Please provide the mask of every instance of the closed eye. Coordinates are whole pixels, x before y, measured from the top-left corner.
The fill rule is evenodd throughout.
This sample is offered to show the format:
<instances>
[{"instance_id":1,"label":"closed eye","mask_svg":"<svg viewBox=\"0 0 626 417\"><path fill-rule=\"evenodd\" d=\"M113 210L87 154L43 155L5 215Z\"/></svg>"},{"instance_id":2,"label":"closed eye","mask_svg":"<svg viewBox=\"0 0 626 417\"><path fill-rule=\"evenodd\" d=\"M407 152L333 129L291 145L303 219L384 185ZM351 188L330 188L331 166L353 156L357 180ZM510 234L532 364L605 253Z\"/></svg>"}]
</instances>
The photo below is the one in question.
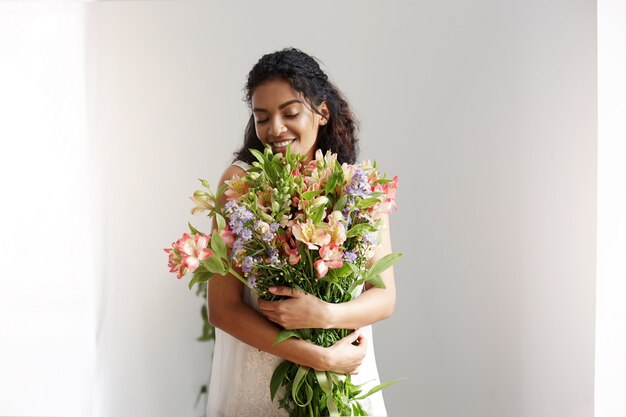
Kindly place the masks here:
<instances>
[{"instance_id":1,"label":"closed eye","mask_svg":"<svg viewBox=\"0 0 626 417\"><path fill-rule=\"evenodd\" d=\"M301 114L299 113L295 113L297 114L287 115L283 116L290 119L294 119L296 118ZM269 121L269 117L268 119L259 120L255 123L259 124L263 124Z\"/></svg>"}]
</instances>

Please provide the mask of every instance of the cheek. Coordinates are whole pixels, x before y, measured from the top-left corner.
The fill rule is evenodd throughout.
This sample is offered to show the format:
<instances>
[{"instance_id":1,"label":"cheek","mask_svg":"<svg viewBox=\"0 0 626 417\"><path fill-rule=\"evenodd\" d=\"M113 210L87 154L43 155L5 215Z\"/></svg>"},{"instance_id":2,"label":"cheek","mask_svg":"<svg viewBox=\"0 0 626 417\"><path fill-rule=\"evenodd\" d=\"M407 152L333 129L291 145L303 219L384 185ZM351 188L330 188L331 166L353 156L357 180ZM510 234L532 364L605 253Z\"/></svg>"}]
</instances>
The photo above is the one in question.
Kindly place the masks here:
<instances>
[{"instance_id":1,"label":"cheek","mask_svg":"<svg viewBox=\"0 0 626 417\"><path fill-rule=\"evenodd\" d=\"M263 128L257 125L255 127L255 131L257 136L262 143L265 143L265 133Z\"/></svg>"}]
</instances>

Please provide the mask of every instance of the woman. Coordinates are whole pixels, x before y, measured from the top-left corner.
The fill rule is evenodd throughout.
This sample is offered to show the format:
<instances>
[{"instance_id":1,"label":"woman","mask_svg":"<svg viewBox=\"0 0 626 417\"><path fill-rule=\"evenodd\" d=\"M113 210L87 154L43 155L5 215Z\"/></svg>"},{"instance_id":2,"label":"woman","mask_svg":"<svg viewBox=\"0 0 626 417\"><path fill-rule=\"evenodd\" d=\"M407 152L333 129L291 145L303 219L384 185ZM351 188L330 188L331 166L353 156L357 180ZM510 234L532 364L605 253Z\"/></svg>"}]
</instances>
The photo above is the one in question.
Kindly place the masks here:
<instances>
[{"instance_id":1,"label":"woman","mask_svg":"<svg viewBox=\"0 0 626 417\"><path fill-rule=\"evenodd\" d=\"M338 304L327 303L313 296L283 287L274 288L273 294L292 297L280 302L259 300L233 276L217 277L209 281L208 299L209 319L217 329L211 380L209 386L208 417L264 416L273 417L287 414L271 401L269 393L270 379L275 368L284 359L319 370L353 374L353 383L371 382L367 386L379 384L372 342L370 324L391 316L395 303L394 271L390 268L382 274L386 289L366 285L362 294L350 302ZM288 144L292 152L306 155L308 160L312 160L317 149L330 150L338 154L338 162L355 163L357 151L356 123L349 105L312 57L294 48L288 48L262 57L248 75L246 98L252 113L246 129L244 143L231 166L226 169L220 180L220 185L234 175L242 176L253 160L249 148L261 149L269 143L274 152L285 152ZM273 346L273 341L283 328L344 328L357 330L331 347L323 348L306 341L292 338ZM386 415L382 394L378 392L362 402L369 415ZM371 262L391 252L387 217L379 249Z\"/></svg>"}]
</instances>

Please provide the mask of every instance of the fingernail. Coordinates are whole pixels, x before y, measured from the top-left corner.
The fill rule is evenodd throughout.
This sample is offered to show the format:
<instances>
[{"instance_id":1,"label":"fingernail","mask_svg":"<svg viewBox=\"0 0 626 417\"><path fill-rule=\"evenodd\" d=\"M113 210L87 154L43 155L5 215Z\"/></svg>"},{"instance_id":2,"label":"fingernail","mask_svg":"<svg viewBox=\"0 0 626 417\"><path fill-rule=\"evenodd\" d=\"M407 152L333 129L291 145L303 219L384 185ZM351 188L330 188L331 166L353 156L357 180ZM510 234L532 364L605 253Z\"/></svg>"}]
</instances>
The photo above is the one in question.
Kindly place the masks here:
<instances>
[{"instance_id":1,"label":"fingernail","mask_svg":"<svg viewBox=\"0 0 626 417\"><path fill-rule=\"evenodd\" d=\"M276 287L270 287L267 289L271 292L275 291L276 289Z\"/></svg>"}]
</instances>

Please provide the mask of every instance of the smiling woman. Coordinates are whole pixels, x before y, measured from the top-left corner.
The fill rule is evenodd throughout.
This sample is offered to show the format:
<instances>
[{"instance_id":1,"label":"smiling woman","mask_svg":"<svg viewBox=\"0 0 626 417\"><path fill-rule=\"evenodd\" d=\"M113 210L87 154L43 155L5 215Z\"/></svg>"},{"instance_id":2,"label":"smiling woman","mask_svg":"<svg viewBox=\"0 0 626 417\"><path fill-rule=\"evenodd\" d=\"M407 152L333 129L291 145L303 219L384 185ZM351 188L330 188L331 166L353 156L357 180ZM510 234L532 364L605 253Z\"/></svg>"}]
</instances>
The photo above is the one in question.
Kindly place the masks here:
<instances>
[{"instance_id":1,"label":"smiling woman","mask_svg":"<svg viewBox=\"0 0 626 417\"><path fill-rule=\"evenodd\" d=\"M213 277L208 284L208 304L209 318L216 328L216 339L208 400L207 417L263 416L272 417L288 415L278 400L271 402L270 383L274 370L285 360L319 371L328 371L353 375L352 382L364 385L363 393L380 383L374 353L371 324L386 318L392 313L395 305L395 288L392 268L380 273L386 288L359 287L361 294L350 301L336 304L325 302L313 295L281 287L271 288L272 294L288 297L280 302L259 301L247 286L230 274ZM269 144L275 152L285 153L289 145L292 153L306 155L306 160L312 160L317 150L335 152L339 163L354 163L357 155L356 122L348 104L336 87L330 83L314 58L296 49L285 49L262 57L248 75L247 96L251 114L246 131L244 145L237 153L232 165L223 173L220 183L228 182L232 177L243 175L254 159L250 149L261 149ZM291 338L274 345L274 341L282 329L301 329L332 328L357 330L329 347L318 346L306 340ZM367 415L384 416L386 412L382 394L379 390L360 402ZM384 216L385 231L381 235L381 243L372 261L392 252L387 220ZM281 387L277 398L283 398Z\"/></svg>"},{"instance_id":2,"label":"smiling woman","mask_svg":"<svg viewBox=\"0 0 626 417\"><path fill-rule=\"evenodd\" d=\"M302 93L297 92L286 79L277 79L263 83L257 87L252 97L252 102L257 136L263 144L270 144L275 152L285 153L288 144L291 144L291 152L305 154L309 160L313 158L319 126L326 125L329 115L328 105L324 100L314 112L306 105Z\"/></svg>"}]
</instances>

